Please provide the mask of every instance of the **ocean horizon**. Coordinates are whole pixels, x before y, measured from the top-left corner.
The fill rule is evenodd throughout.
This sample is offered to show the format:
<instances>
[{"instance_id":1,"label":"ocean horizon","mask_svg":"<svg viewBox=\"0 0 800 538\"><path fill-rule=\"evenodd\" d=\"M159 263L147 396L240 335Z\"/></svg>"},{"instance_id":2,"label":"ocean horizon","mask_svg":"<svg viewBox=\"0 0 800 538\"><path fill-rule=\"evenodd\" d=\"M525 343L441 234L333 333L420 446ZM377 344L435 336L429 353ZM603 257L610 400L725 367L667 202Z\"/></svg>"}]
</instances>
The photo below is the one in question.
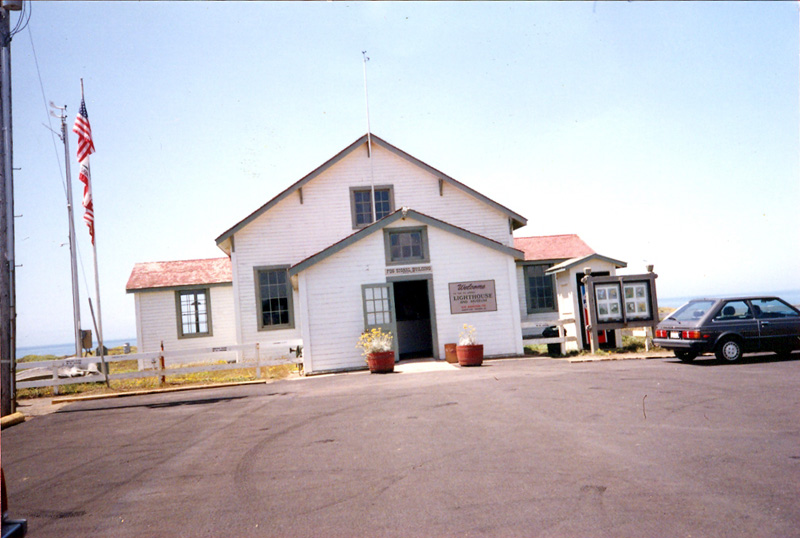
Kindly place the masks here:
<instances>
[{"instance_id":1,"label":"ocean horizon","mask_svg":"<svg viewBox=\"0 0 800 538\"><path fill-rule=\"evenodd\" d=\"M18 346L16 349L16 356L18 359L30 355L53 355L58 357L65 356L70 356L74 355L75 349L75 342L56 344L37 346ZM104 346L108 349L116 347L123 346L127 343L133 346L137 346L137 339L135 338L113 339L104 341ZM95 348L100 344L95 341L93 344Z\"/></svg>"},{"instance_id":2,"label":"ocean horizon","mask_svg":"<svg viewBox=\"0 0 800 538\"><path fill-rule=\"evenodd\" d=\"M740 296L776 296L784 300L793 306L800 308L800 290L781 290L779 291L765 291L738 293L723 293L700 295L669 297L658 297L658 303L660 307L678 308L690 300L697 298L714 298L731 296L735 295Z\"/></svg>"}]
</instances>

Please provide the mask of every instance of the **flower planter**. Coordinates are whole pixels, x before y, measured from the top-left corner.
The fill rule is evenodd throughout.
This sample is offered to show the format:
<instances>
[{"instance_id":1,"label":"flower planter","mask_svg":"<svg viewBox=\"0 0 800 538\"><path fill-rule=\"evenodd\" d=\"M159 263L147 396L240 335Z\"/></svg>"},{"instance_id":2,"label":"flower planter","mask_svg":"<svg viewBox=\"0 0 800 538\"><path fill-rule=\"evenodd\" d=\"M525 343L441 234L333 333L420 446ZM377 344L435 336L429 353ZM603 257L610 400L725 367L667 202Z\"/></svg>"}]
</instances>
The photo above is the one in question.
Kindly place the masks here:
<instances>
[{"instance_id":1,"label":"flower planter","mask_svg":"<svg viewBox=\"0 0 800 538\"><path fill-rule=\"evenodd\" d=\"M395 359L395 355L394 351L382 352L370 353L365 356L371 373L389 373L394 371Z\"/></svg>"},{"instance_id":2,"label":"flower planter","mask_svg":"<svg viewBox=\"0 0 800 538\"><path fill-rule=\"evenodd\" d=\"M474 345L458 345L456 348L458 362L460 366L481 366L483 359L483 344L476 344Z\"/></svg>"},{"instance_id":3,"label":"flower planter","mask_svg":"<svg viewBox=\"0 0 800 538\"><path fill-rule=\"evenodd\" d=\"M457 344L453 343L445 344L444 349L445 347L445 358L448 363L458 363L456 347L457 349Z\"/></svg>"}]
</instances>

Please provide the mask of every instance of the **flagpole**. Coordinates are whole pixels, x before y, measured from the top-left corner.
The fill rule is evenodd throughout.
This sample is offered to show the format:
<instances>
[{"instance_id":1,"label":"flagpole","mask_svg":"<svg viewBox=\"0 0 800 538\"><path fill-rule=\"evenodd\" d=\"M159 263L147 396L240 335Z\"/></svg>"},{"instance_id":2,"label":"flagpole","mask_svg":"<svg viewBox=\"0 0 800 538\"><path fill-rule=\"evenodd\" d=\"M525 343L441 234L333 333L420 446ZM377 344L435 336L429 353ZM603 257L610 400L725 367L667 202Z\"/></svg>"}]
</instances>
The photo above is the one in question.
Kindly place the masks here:
<instances>
[{"instance_id":1,"label":"flagpole","mask_svg":"<svg viewBox=\"0 0 800 538\"><path fill-rule=\"evenodd\" d=\"M94 265L97 306L97 327L99 346L99 353L104 374L105 376L107 386L108 384L108 372L105 361L105 350L103 336L102 322L101 307L100 294L99 275L97 258L96 229L95 227L95 239L93 243L93 249Z\"/></svg>"},{"instance_id":2,"label":"flagpole","mask_svg":"<svg viewBox=\"0 0 800 538\"><path fill-rule=\"evenodd\" d=\"M364 59L364 84L366 108L367 130L368 154L370 161L371 196L372 218L373 223L377 221L376 214L375 191L374 178L374 169L372 157L371 131L370 124L369 104L367 84L367 77L366 62L370 59L366 55L366 51L361 51Z\"/></svg>"},{"instance_id":3,"label":"flagpole","mask_svg":"<svg viewBox=\"0 0 800 538\"><path fill-rule=\"evenodd\" d=\"M99 275L97 256L97 250L96 227L93 220L91 236L92 240L93 252L96 300L97 304L97 313L95 321L99 344L98 351L100 358L102 367L101 367L105 380L106 385L109 386L108 371L105 360L105 352L103 334L100 294ZM91 176L89 176L88 188L90 197L93 205L93 190L91 184ZM81 77L81 89L82 103L85 103L83 79ZM89 157L87 154L86 159L86 166L89 170ZM94 311L90 300L90 307L94 318Z\"/></svg>"}]
</instances>

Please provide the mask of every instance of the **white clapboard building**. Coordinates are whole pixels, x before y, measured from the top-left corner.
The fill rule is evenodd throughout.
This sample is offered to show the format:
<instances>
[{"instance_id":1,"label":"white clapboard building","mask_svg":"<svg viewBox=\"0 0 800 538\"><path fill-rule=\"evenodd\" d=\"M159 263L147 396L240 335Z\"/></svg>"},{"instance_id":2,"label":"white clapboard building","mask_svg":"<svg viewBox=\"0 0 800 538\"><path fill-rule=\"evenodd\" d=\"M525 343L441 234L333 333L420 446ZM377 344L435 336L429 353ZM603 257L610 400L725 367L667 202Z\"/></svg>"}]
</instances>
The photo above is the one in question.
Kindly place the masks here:
<instances>
[{"instance_id":1,"label":"white clapboard building","mask_svg":"<svg viewBox=\"0 0 800 538\"><path fill-rule=\"evenodd\" d=\"M225 258L138 263L134 266L126 287L127 291L134 294L137 330L137 344L139 352L155 352L163 348L170 351L178 349L200 349L230 345L236 338L235 319L230 260ZM207 360L236 359L235 353L218 353L213 355L193 354L191 359L200 361Z\"/></svg>"},{"instance_id":2,"label":"white clapboard building","mask_svg":"<svg viewBox=\"0 0 800 538\"><path fill-rule=\"evenodd\" d=\"M136 296L137 333L141 351L152 351L155 342L222 344L223 335L229 344L258 344L266 350L302 341L304 371L311 373L363 368L366 364L355 345L361 333L376 326L393 331L398 358L444 358L444 344L456 342L464 324L473 325L487 357L523 354L522 319L558 319L561 300L554 273L547 273L570 261L607 264L611 271L624 264L597 255L575 235L514 239L513 231L526 225L526 218L379 138L365 135L220 235L215 241L228 258L204 261L210 265L228 263L229 281L210 279L204 283L198 266L195 280L151 279L159 285L137 285L136 274L155 264L136 264L127 289ZM548 253L545 245L558 246Z\"/></svg>"}]
</instances>

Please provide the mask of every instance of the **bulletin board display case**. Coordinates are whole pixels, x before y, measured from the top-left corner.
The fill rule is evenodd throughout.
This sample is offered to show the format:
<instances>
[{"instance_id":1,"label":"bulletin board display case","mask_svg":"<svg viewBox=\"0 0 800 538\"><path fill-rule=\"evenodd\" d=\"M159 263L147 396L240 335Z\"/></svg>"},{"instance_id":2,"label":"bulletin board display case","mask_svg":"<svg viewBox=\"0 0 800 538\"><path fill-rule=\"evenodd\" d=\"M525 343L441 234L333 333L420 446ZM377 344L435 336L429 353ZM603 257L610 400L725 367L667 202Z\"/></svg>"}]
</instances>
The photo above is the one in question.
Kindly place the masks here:
<instances>
[{"instance_id":1,"label":"bulletin board display case","mask_svg":"<svg viewBox=\"0 0 800 538\"><path fill-rule=\"evenodd\" d=\"M587 296L589 303L590 323L595 330L611 330L634 327L641 327L652 326L658 323L658 310L655 283L656 274L652 273L647 274L594 277L588 275L582 279L587 288Z\"/></svg>"}]
</instances>

